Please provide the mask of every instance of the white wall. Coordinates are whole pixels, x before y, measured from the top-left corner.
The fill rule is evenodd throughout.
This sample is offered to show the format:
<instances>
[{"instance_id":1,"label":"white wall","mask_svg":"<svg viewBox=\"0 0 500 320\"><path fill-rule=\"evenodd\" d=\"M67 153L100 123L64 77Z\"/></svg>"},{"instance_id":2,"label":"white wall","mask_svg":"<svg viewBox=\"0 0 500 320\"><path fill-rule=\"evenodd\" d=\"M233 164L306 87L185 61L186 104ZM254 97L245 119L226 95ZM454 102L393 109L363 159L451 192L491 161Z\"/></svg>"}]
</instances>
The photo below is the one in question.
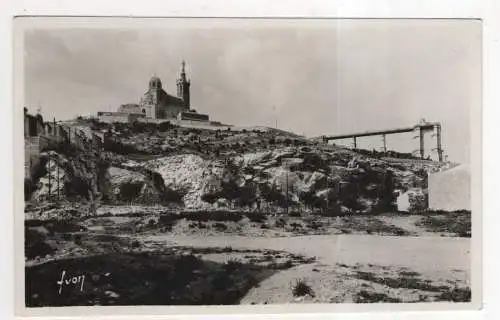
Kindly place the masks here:
<instances>
[{"instance_id":1,"label":"white wall","mask_svg":"<svg viewBox=\"0 0 500 320\"><path fill-rule=\"evenodd\" d=\"M471 206L470 185L470 167L465 165L461 165L451 169L429 175L428 185L429 199L429 207L430 209L451 211L463 209L470 210Z\"/></svg>"}]
</instances>

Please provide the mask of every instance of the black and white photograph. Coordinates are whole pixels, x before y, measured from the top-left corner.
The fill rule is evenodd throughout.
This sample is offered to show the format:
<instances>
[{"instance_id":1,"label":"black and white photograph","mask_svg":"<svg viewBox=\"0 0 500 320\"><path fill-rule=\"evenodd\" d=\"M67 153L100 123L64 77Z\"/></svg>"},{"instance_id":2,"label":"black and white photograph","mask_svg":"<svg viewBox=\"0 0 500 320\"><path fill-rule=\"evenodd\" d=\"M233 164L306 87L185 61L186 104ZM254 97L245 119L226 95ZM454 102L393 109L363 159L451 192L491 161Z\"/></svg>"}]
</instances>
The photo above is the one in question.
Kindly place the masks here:
<instances>
[{"instance_id":1,"label":"black and white photograph","mask_svg":"<svg viewBox=\"0 0 500 320\"><path fill-rule=\"evenodd\" d=\"M342 304L365 305L410 304L418 310L420 305L460 305L480 298L480 248L477 240L482 213L475 181L480 181L477 158L481 151L477 136L481 111L481 20L468 19L336 19L180 18L67 19L51 26L31 22L41 18L19 17L16 35L19 45L15 55L21 72L15 75L20 96L15 105L15 116L24 132L24 201L16 215L23 239L18 248L22 264L15 267L23 276L23 305L28 309L55 307L184 306Z\"/></svg>"}]
</instances>

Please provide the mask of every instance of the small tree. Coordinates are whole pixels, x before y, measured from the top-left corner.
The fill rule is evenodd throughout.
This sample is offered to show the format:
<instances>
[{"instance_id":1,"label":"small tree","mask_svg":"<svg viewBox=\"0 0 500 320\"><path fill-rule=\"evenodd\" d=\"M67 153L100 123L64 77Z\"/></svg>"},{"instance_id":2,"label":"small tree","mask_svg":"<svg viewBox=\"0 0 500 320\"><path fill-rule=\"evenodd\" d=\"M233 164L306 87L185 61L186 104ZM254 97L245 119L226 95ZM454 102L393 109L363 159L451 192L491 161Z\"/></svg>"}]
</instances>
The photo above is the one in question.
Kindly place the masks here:
<instances>
[{"instance_id":1,"label":"small tree","mask_svg":"<svg viewBox=\"0 0 500 320\"><path fill-rule=\"evenodd\" d=\"M207 194L203 194L201 198L202 200L203 201L212 204L214 204L218 198L222 197L223 196L219 193L209 193Z\"/></svg>"},{"instance_id":2,"label":"small tree","mask_svg":"<svg viewBox=\"0 0 500 320\"><path fill-rule=\"evenodd\" d=\"M252 184L248 184L240 188L239 193L238 204L241 206L246 206L248 207L255 203L256 199L256 193L255 186Z\"/></svg>"},{"instance_id":3,"label":"small tree","mask_svg":"<svg viewBox=\"0 0 500 320\"><path fill-rule=\"evenodd\" d=\"M163 132L165 132L171 130L173 128L172 124L168 121L164 122L163 122L158 125L158 131Z\"/></svg>"},{"instance_id":4,"label":"small tree","mask_svg":"<svg viewBox=\"0 0 500 320\"><path fill-rule=\"evenodd\" d=\"M384 211L392 211L396 209L394 203L395 199L394 188L394 177L392 171L389 170L382 175L381 187L379 193L379 201L377 206L377 210Z\"/></svg>"},{"instance_id":5,"label":"small tree","mask_svg":"<svg viewBox=\"0 0 500 320\"><path fill-rule=\"evenodd\" d=\"M124 201L131 201L138 197L143 186L143 182L127 182L129 183L125 183L120 186L120 199Z\"/></svg>"}]
</instances>

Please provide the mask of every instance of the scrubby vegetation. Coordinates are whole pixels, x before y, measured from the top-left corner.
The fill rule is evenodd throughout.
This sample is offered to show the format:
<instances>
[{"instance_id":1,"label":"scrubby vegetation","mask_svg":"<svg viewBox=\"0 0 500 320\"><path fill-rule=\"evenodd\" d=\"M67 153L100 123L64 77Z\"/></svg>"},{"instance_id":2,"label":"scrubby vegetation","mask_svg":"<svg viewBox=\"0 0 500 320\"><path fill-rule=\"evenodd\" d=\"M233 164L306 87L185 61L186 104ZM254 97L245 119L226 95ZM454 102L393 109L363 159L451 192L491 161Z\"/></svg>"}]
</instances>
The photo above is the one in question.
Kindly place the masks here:
<instances>
[{"instance_id":1,"label":"scrubby vegetation","mask_svg":"<svg viewBox=\"0 0 500 320\"><path fill-rule=\"evenodd\" d=\"M36 230L25 228L25 257L29 259L33 259L37 257L43 257L54 252L54 249L48 244L46 242L47 237L42 233Z\"/></svg>"},{"instance_id":2,"label":"scrubby vegetation","mask_svg":"<svg viewBox=\"0 0 500 320\"><path fill-rule=\"evenodd\" d=\"M431 285L430 283L423 281L416 277L400 275L398 278L382 277L378 277L371 273L358 271L356 277L360 279L385 285L391 288L401 288L421 290L423 291L440 292L450 289L446 286L439 286Z\"/></svg>"},{"instance_id":3,"label":"scrubby vegetation","mask_svg":"<svg viewBox=\"0 0 500 320\"><path fill-rule=\"evenodd\" d=\"M428 292L438 293L436 300L441 301L464 302L470 302L471 296L470 288L461 288L451 287L444 285L433 285L431 281L421 280L418 273L400 272L398 278L376 276L374 273L358 271L355 275L356 278L367 281L383 285L395 289L403 288L406 289L411 289ZM385 301L382 296L371 297L370 295L358 296L361 302L367 301L368 302L380 302L375 300Z\"/></svg>"},{"instance_id":4,"label":"scrubby vegetation","mask_svg":"<svg viewBox=\"0 0 500 320\"><path fill-rule=\"evenodd\" d=\"M356 152L361 154L375 158L389 157L399 159L417 160L421 160L419 156L415 156L414 154L410 153L405 153L397 152L392 150L388 150L385 152L375 150L355 149L354 149Z\"/></svg>"},{"instance_id":5,"label":"scrubby vegetation","mask_svg":"<svg viewBox=\"0 0 500 320\"><path fill-rule=\"evenodd\" d=\"M384 303L382 302L389 303L400 303L401 301L400 299L389 297L387 294L383 293L372 292L364 290L362 290L356 294L354 300L355 303Z\"/></svg>"},{"instance_id":6,"label":"scrubby vegetation","mask_svg":"<svg viewBox=\"0 0 500 320\"><path fill-rule=\"evenodd\" d=\"M471 300L471 292L470 288L454 288L453 290L444 292L440 294L437 298L438 301L442 301L461 302L470 302Z\"/></svg>"},{"instance_id":7,"label":"scrubby vegetation","mask_svg":"<svg viewBox=\"0 0 500 320\"><path fill-rule=\"evenodd\" d=\"M201 305L234 304L252 287L272 273L260 267L234 263L220 264L201 260L192 255L177 255L163 251L163 253L115 254L51 262L38 266L26 268L26 303L27 307L48 306L126 305ZM86 275L81 292L80 286L64 285L62 291L67 293L60 295L55 285L61 278L62 269L66 271L66 277Z\"/></svg>"},{"instance_id":8,"label":"scrubby vegetation","mask_svg":"<svg viewBox=\"0 0 500 320\"><path fill-rule=\"evenodd\" d=\"M293 285L292 292L293 296L298 297L300 297L308 295L315 298L315 294L312 288L308 285L304 279L298 279L300 280L296 280L295 284Z\"/></svg>"},{"instance_id":9,"label":"scrubby vegetation","mask_svg":"<svg viewBox=\"0 0 500 320\"><path fill-rule=\"evenodd\" d=\"M471 211L461 210L459 211L450 212L436 211L427 211L417 224L424 227L429 231L434 232L450 233L460 237L471 237Z\"/></svg>"}]
</instances>

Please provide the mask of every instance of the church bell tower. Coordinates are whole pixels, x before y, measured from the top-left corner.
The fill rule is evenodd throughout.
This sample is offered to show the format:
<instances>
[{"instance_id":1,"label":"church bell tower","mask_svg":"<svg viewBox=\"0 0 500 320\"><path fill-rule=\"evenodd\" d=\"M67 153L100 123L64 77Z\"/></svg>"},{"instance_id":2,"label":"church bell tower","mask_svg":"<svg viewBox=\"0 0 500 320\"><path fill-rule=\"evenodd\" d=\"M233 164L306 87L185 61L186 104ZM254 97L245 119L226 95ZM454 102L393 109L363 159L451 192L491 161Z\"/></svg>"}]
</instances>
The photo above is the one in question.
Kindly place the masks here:
<instances>
[{"instance_id":1,"label":"church bell tower","mask_svg":"<svg viewBox=\"0 0 500 320\"><path fill-rule=\"evenodd\" d=\"M190 108L190 82L191 81L186 78L185 67L185 61L183 60L181 64L181 71L178 79L177 80L177 96L183 100L186 108Z\"/></svg>"}]
</instances>

